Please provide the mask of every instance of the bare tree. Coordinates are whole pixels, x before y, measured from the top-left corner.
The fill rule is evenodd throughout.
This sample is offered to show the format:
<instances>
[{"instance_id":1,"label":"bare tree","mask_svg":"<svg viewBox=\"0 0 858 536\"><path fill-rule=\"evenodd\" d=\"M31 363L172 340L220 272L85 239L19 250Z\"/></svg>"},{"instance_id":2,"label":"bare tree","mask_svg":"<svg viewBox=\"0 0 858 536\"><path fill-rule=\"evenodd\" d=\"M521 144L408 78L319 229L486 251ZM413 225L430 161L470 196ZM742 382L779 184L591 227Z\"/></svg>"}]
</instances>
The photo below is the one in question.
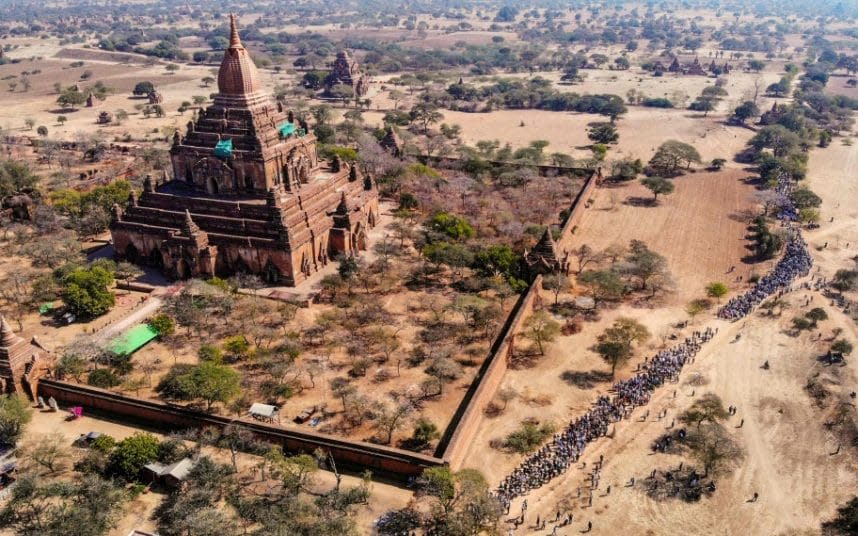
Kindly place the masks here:
<instances>
[{"instance_id":1,"label":"bare tree","mask_svg":"<svg viewBox=\"0 0 858 536\"><path fill-rule=\"evenodd\" d=\"M409 402L403 402L392 404L382 402L378 402L373 406L376 413L374 425L382 435L380 439L381 443L386 445L390 444L393 434L399 429L405 425L407 418L413 410L413 405Z\"/></svg>"}]
</instances>

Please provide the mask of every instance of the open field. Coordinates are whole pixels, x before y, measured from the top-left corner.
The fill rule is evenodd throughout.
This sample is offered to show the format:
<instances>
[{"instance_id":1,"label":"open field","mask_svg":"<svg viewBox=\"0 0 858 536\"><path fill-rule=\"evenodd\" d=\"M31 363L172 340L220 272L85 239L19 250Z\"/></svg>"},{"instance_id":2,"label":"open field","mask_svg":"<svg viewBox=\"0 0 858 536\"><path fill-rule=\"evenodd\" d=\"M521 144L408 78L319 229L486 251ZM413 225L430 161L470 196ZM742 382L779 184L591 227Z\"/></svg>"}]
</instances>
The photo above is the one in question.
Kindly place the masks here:
<instances>
[{"instance_id":1,"label":"open field","mask_svg":"<svg viewBox=\"0 0 858 536\"><path fill-rule=\"evenodd\" d=\"M509 456L504 457L488 447L488 442L511 432L520 420L533 417L562 424L585 409L611 385L604 382L589 390L580 390L563 381L560 374L570 371L610 370L590 348L597 335L620 316L635 318L647 326L653 337L635 359L617 373L626 378L644 356L652 354L664 345L668 336L678 332L672 325L688 318L683 308L692 299L703 297L705 285L714 280L725 281L735 292L746 287L735 279L741 276L744 282L751 273L765 273L766 265L746 265L739 260L747 254L744 237L746 221L743 211L752 210L754 188L743 181L747 174L735 168L716 173L696 173L674 179L677 191L661 201L658 206L635 206L627 203L629 199L649 197L648 191L640 184L632 183L595 190L593 205L586 211L574 235L575 244L587 244L597 252L615 244L626 244L633 239L641 240L666 257L675 282L675 289L656 304L642 307L623 306L601 311L597 321L584 323L580 333L559 338L533 368L508 372L503 384L520 392L519 401L510 404L509 413L498 419L486 419L475 436L476 440L464 465L477 467L498 480L515 466ZM552 297L546 292L544 298L549 304ZM736 266L735 271L727 276L731 266Z\"/></svg>"},{"instance_id":2,"label":"open field","mask_svg":"<svg viewBox=\"0 0 858 536\"><path fill-rule=\"evenodd\" d=\"M692 299L702 296L704 286L712 281L723 281L736 291L745 285L737 280L746 281L749 275L766 273L768 267L763 264L749 265L740 260L748 254L745 228L756 205L753 199L755 188L746 182L748 173L739 169L726 169L720 172L700 172L675 178L676 193L660 198L657 206L639 206L638 200L651 198L651 193L637 182L598 190L595 204L584 215L576 241L600 251L613 244L626 244L633 239L643 240L653 249L666 257L676 285L675 292L668 297L668 304L682 306ZM727 275L733 265L736 272Z\"/></svg>"},{"instance_id":3,"label":"open field","mask_svg":"<svg viewBox=\"0 0 858 536\"><path fill-rule=\"evenodd\" d=\"M840 329L844 338L854 340L858 334L856 324L834 307L824 307L832 318L820 326L826 341L813 341L809 335L788 336L790 307L777 319L756 314L734 325L710 318L691 325L686 331L708 323L721 331L683 372L679 384L661 387L646 408L636 409L631 418L614 425L611 439L602 439L586 450L581 462L591 466L602 455L606 457L600 487L594 494L593 507L587 508L588 485L581 464L528 496L528 517L553 517L557 507L574 514L573 533L593 521L593 534L615 534L626 529L641 534L815 534L821 520L831 517L836 506L848 500L858 482L854 453L845 449L835 457L839 442L823 425L825 417L804 389L809 378L820 372L830 391L845 401L858 385L858 368L852 360L846 368L827 368L814 362L825 351L833 329ZM598 323L585 324L582 333L560 338L533 370L509 372L504 383L522 393L501 418L485 421L476 436L487 441L510 432L520 419L531 418L564 424L585 410L596 396L609 386L605 382L586 392L561 381L561 371L604 370L604 364L585 346L617 315L637 317L655 336L641 353L649 356L663 346L666 335L677 331L665 327L685 318L675 307L644 311L623 307L603 313ZM676 466L682 458L667 454L653 455L649 445L665 432L665 427L696 398L705 392L714 392L727 404L738 406L738 414L728 421L745 451L745 458L734 473L720 481L714 497L693 504L674 500L661 503L646 497L639 484L652 470ZM820 273L830 277L837 269L849 266L858 236L854 204L838 201L854 194L855 148L838 144L812 152L809 185L825 199L822 228L807 234ZM706 279L702 268L727 261L730 251L693 250L694 239L684 243L678 234L671 241L682 246L661 250L685 276ZM518 456L485 455L490 447L476 443L465 465L483 470L495 483L515 467ZM606 235L598 200L595 209L584 214L580 236L592 239ZM796 292L787 297L793 311L803 308L806 295L817 306L829 305L819 292ZM682 182L701 178L700 174L678 179L675 203L685 187ZM670 254L678 251L692 252L685 261ZM612 216L612 224L621 221L625 206ZM637 477L638 487L627 487L630 477ZM761 494L758 503L747 502L754 493ZM725 206L741 206L741 202L724 200ZM772 364L768 372L760 367L765 360ZM654 418L662 409L668 412L664 419ZM518 511L518 501L509 512L513 517ZM651 415L645 423L640 420L646 410ZM710 213L700 221L717 221ZM537 384L531 380L536 372L541 379ZM724 176L742 177L733 170ZM727 241L711 241L714 248ZM830 247L818 250L826 240Z\"/></svg>"}]
</instances>

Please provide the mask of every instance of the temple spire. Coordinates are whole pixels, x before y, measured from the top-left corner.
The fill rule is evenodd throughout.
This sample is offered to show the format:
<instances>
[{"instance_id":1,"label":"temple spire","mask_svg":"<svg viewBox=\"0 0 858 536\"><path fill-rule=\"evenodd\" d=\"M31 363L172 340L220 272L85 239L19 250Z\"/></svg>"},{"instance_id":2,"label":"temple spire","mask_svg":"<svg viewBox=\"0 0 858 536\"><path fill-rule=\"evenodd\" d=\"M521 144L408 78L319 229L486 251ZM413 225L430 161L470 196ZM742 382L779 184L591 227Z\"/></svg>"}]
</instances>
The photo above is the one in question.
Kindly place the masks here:
<instances>
[{"instance_id":1,"label":"temple spire","mask_svg":"<svg viewBox=\"0 0 858 536\"><path fill-rule=\"evenodd\" d=\"M230 13L230 48L242 47L242 45L238 31L237 26L236 20L236 16L234 13Z\"/></svg>"},{"instance_id":2,"label":"temple spire","mask_svg":"<svg viewBox=\"0 0 858 536\"><path fill-rule=\"evenodd\" d=\"M193 220L189 211L186 208L184 221L183 226L183 231L186 236L192 237L201 230L199 228Z\"/></svg>"},{"instance_id":3,"label":"temple spire","mask_svg":"<svg viewBox=\"0 0 858 536\"><path fill-rule=\"evenodd\" d=\"M10 347L20 342L22 339L16 335L11 327L8 323L3 315L0 315L0 347Z\"/></svg>"}]
</instances>

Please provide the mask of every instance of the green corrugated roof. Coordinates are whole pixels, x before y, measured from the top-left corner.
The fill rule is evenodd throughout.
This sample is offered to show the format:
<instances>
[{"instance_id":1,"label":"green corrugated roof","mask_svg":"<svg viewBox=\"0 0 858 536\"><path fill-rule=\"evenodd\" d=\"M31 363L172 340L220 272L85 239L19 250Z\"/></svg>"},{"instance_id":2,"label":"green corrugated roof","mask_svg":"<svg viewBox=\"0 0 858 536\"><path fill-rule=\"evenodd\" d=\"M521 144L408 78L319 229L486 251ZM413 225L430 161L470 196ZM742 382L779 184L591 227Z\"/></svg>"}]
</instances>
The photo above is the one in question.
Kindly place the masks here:
<instances>
[{"instance_id":1,"label":"green corrugated roof","mask_svg":"<svg viewBox=\"0 0 858 536\"><path fill-rule=\"evenodd\" d=\"M130 355L158 336L157 332L147 324L139 324L115 339L110 343L109 348L113 353L121 355Z\"/></svg>"},{"instance_id":2,"label":"green corrugated roof","mask_svg":"<svg viewBox=\"0 0 858 536\"><path fill-rule=\"evenodd\" d=\"M214 156L221 158L228 158L232 156L233 148L233 143L231 139L218 141L214 150Z\"/></svg>"}]
</instances>

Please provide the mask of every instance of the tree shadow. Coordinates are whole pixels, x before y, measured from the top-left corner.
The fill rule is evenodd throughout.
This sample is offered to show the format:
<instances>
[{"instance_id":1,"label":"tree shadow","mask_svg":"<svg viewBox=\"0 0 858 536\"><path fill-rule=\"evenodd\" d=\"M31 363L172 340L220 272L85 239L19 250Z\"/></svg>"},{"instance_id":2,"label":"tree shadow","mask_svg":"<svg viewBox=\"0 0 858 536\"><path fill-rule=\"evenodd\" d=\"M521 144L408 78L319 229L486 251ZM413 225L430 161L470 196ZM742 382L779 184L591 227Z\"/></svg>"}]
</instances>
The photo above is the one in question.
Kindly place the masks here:
<instances>
[{"instance_id":1,"label":"tree shadow","mask_svg":"<svg viewBox=\"0 0 858 536\"><path fill-rule=\"evenodd\" d=\"M627 198L623 203L630 206L639 207L653 207L658 205L657 201L652 198L648 198L633 196Z\"/></svg>"},{"instance_id":2,"label":"tree shadow","mask_svg":"<svg viewBox=\"0 0 858 536\"><path fill-rule=\"evenodd\" d=\"M599 383L606 383L611 381L611 375L609 372L597 370L583 371L574 371L568 370L561 373L560 378L565 382L580 389L590 389Z\"/></svg>"},{"instance_id":3,"label":"tree shadow","mask_svg":"<svg viewBox=\"0 0 858 536\"><path fill-rule=\"evenodd\" d=\"M731 213L727 216L730 220L734 221L748 225L753 219L759 215L757 211L749 208L746 209L738 210Z\"/></svg>"}]
</instances>

